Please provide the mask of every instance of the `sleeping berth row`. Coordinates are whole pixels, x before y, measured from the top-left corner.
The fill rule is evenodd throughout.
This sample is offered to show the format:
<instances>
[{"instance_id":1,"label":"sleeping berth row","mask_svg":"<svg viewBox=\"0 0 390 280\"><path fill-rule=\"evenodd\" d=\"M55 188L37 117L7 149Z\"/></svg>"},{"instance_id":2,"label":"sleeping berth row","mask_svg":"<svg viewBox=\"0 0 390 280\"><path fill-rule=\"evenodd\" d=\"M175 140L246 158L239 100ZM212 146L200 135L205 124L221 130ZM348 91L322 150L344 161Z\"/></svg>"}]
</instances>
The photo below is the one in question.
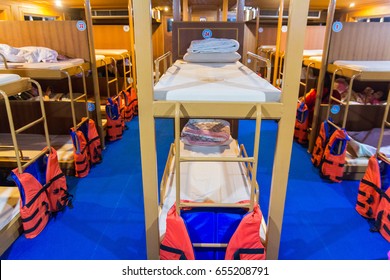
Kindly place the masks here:
<instances>
[{"instance_id":1,"label":"sleeping berth row","mask_svg":"<svg viewBox=\"0 0 390 280\"><path fill-rule=\"evenodd\" d=\"M161 246L160 247L160 259L234 259L265 259L265 235L266 231L265 220L262 216L259 203L259 188L256 177L261 117L261 105L254 105L257 117L253 157L248 157L244 146L238 144L237 139L233 139L230 132L230 125L226 120L210 119L190 119L180 132L180 112L184 102L220 102L224 103L249 102L260 104L264 102L279 102L281 97L279 90L238 61L236 54L230 55L216 50L211 53L205 52L186 54L183 59L177 60L160 78L154 88L154 100L175 102L175 141L171 146L160 188L159 226ZM251 236L245 245L239 244L242 237L242 229ZM246 219L253 219L253 229L243 229ZM204 41L192 41L189 49L196 43L198 48ZM215 39L231 43L230 39ZM175 249L184 252L179 255ZM240 246L246 249L240 252Z\"/></svg>"}]
</instances>

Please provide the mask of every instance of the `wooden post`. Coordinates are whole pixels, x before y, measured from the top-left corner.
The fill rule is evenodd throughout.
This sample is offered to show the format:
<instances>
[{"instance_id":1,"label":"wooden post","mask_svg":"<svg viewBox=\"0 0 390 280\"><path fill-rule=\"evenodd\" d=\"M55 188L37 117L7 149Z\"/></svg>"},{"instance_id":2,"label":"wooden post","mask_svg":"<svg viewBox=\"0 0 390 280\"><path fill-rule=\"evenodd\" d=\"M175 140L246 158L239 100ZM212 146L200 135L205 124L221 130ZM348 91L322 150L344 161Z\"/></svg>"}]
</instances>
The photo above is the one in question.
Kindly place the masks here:
<instances>
[{"instance_id":1,"label":"wooden post","mask_svg":"<svg viewBox=\"0 0 390 280\"><path fill-rule=\"evenodd\" d=\"M243 22L244 20L244 14L245 0L237 0L237 8L236 21L239 22Z\"/></svg>"},{"instance_id":2,"label":"wooden post","mask_svg":"<svg viewBox=\"0 0 390 280\"><path fill-rule=\"evenodd\" d=\"M300 82L300 77L305 33L307 22L307 16L309 4L309 0L290 0L288 23L288 28L295 31L287 33L287 43L286 47L284 79L282 91L283 117L279 120L277 138L273 170L270 197L269 213L267 225L267 232L266 236L267 244L267 259L278 260L285 202L293 139L294 128L296 112L296 104L298 97Z\"/></svg>"},{"instance_id":3,"label":"wooden post","mask_svg":"<svg viewBox=\"0 0 390 280\"><path fill-rule=\"evenodd\" d=\"M90 55L90 60L92 76L95 105L96 115L96 127L98 131L101 143L102 149L106 148L105 147L104 130L102 122L100 104L100 97L99 84L96 63L95 49L92 28L92 20L90 0L85 0L84 4L85 8L85 14L86 18L87 30Z\"/></svg>"},{"instance_id":4,"label":"wooden post","mask_svg":"<svg viewBox=\"0 0 390 280\"><path fill-rule=\"evenodd\" d=\"M281 32L283 21L283 20L284 0L280 0L279 11L278 23L277 30L277 37L275 55L274 62L273 85L276 86L277 78L279 69L278 64L279 66L280 47L281 37Z\"/></svg>"},{"instance_id":5,"label":"wooden post","mask_svg":"<svg viewBox=\"0 0 390 280\"><path fill-rule=\"evenodd\" d=\"M222 21L227 21L228 15L228 0L223 0L222 15Z\"/></svg>"},{"instance_id":6,"label":"wooden post","mask_svg":"<svg viewBox=\"0 0 390 280\"><path fill-rule=\"evenodd\" d=\"M159 259L159 247L160 243L159 238L158 215L158 191L156 186L158 186L157 169L157 163L154 120L153 113L153 59L152 38L151 5L151 0L145 0L139 1L138 0L133 2L134 22L134 28L138 84L139 124L140 137L142 176L144 201L145 221L146 239L147 259Z\"/></svg>"},{"instance_id":7,"label":"wooden post","mask_svg":"<svg viewBox=\"0 0 390 280\"><path fill-rule=\"evenodd\" d=\"M183 0L183 21L189 21L188 8L188 0Z\"/></svg>"},{"instance_id":8,"label":"wooden post","mask_svg":"<svg viewBox=\"0 0 390 280\"><path fill-rule=\"evenodd\" d=\"M181 5L180 0L173 0L172 4L173 8L173 15L174 21L181 21Z\"/></svg>"}]
</instances>

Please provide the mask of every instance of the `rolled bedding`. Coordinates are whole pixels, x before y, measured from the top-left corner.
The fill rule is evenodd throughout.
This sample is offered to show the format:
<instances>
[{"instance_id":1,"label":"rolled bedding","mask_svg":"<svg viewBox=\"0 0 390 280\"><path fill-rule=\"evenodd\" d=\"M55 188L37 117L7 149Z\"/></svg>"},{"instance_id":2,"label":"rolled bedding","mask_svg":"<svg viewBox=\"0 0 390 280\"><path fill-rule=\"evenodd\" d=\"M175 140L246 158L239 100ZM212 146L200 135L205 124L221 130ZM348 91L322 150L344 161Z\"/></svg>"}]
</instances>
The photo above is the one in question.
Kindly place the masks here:
<instances>
[{"instance_id":1,"label":"rolled bedding","mask_svg":"<svg viewBox=\"0 0 390 280\"><path fill-rule=\"evenodd\" d=\"M187 50L188 53L215 53L236 52L239 48L239 42L233 39L217 38L207 38L209 39L199 40L193 40L190 45L190 46Z\"/></svg>"},{"instance_id":2,"label":"rolled bedding","mask_svg":"<svg viewBox=\"0 0 390 280\"><path fill-rule=\"evenodd\" d=\"M184 127L181 134L181 139L185 144L189 145L210 146L229 145L231 141L230 130L230 123L224 120L212 119L190 119Z\"/></svg>"}]
</instances>

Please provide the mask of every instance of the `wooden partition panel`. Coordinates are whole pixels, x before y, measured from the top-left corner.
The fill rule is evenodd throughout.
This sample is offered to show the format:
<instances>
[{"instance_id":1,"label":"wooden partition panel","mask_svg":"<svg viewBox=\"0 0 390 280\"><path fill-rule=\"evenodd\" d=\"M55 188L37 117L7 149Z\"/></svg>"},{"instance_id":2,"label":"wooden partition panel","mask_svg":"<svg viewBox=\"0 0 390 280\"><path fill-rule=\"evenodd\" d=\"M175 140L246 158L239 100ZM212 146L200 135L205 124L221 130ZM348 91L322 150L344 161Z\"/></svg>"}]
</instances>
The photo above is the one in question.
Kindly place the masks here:
<instances>
[{"instance_id":1,"label":"wooden partition panel","mask_svg":"<svg viewBox=\"0 0 390 280\"><path fill-rule=\"evenodd\" d=\"M130 50L130 36L129 31L125 31L125 25L93 25L94 44L96 49L125 49Z\"/></svg>"},{"instance_id":2,"label":"wooden partition panel","mask_svg":"<svg viewBox=\"0 0 390 280\"><path fill-rule=\"evenodd\" d=\"M73 126L71 115L71 106L70 102L60 101L47 101L45 104L45 110L47 118L47 122L50 135L68 135L72 126ZM33 120L41 117L40 105L38 101L11 101L11 107L15 128L19 128L29 123ZM10 131L7 114L4 102L0 102L0 133L9 133ZM75 110L77 121L80 122L82 117L86 116L86 106L85 102L75 102ZM28 133L44 134L43 125L37 125L25 131ZM96 111L90 112L90 117L95 120L96 116Z\"/></svg>"},{"instance_id":3,"label":"wooden partition panel","mask_svg":"<svg viewBox=\"0 0 390 280\"><path fill-rule=\"evenodd\" d=\"M276 45L277 29L277 27L260 27L261 32L259 32L259 40L258 44L259 46L266 45Z\"/></svg>"},{"instance_id":4,"label":"wooden partition panel","mask_svg":"<svg viewBox=\"0 0 390 280\"><path fill-rule=\"evenodd\" d=\"M244 23L230 22L173 22L172 39L172 48L173 60L181 59L184 55L189 47L192 40L199 40L204 39L202 36L202 32L207 29L211 30L213 38L222 38L235 39L240 43L240 47L238 53L243 56Z\"/></svg>"},{"instance_id":5,"label":"wooden partition panel","mask_svg":"<svg viewBox=\"0 0 390 280\"><path fill-rule=\"evenodd\" d=\"M13 47L32 46L40 46L49 48L55 50L60 54L73 58L82 58L86 61L90 61L88 39L86 30L80 32L77 28L77 21L0 21L0 43L8 44Z\"/></svg>"},{"instance_id":6,"label":"wooden partition panel","mask_svg":"<svg viewBox=\"0 0 390 280\"><path fill-rule=\"evenodd\" d=\"M328 60L330 64L336 60L390 60L390 23L378 23L374 22L370 23L362 22L343 22L341 31L337 32L332 32Z\"/></svg>"},{"instance_id":7,"label":"wooden partition panel","mask_svg":"<svg viewBox=\"0 0 390 280\"><path fill-rule=\"evenodd\" d=\"M306 29L304 47L305 50L310 50L323 49L324 42L325 36L326 26L307 26Z\"/></svg>"}]
</instances>

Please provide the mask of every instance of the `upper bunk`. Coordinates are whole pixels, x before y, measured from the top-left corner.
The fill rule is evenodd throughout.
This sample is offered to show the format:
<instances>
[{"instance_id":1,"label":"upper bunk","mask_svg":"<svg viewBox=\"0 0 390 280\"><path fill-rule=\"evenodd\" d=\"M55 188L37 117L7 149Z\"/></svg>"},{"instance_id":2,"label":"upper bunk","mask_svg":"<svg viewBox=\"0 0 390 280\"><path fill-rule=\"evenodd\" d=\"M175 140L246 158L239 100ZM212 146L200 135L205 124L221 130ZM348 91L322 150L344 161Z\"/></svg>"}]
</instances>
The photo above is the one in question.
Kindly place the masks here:
<instances>
[{"instance_id":1,"label":"upper bunk","mask_svg":"<svg viewBox=\"0 0 390 280\"><path fill-rule=\"evenodd\" d=\"M357 79L363 81L370 81L374 82L381 81L390 81L390 52L387 47L390 42L390 23L384 22L383 23L377 22L343 22L341 31L336 32L332 32L328 60L327 71L332 74L337 72L337 75L349 78L355 77Z\"/></svg>"},{"instance_id":2,"label":"upper bunk","mask_svg":"<svg viewBox=\"0 0 390 280\"><path fill-rule=\"evenodd\" d=\"M5 66L2 62L1 73L14 73L24 77L30 77L36 79L62 79L82 73L91 69L91 61L88 46L87 32L77 29L77 21L42 21L38 22L14 21L2 21L0 24L1 43L16 49L24 47L37 47L32 54L33 59L27 59L27 62L21 62L22 57L12 56L13 59L19 60L19 62L8 62ZM47 54L47 49L51 52L52 59L42 60L39 57ZM42 52L38 47L47 48ZM54 52L59 55L56 58Z\"/></svg>"}]
</instances>

